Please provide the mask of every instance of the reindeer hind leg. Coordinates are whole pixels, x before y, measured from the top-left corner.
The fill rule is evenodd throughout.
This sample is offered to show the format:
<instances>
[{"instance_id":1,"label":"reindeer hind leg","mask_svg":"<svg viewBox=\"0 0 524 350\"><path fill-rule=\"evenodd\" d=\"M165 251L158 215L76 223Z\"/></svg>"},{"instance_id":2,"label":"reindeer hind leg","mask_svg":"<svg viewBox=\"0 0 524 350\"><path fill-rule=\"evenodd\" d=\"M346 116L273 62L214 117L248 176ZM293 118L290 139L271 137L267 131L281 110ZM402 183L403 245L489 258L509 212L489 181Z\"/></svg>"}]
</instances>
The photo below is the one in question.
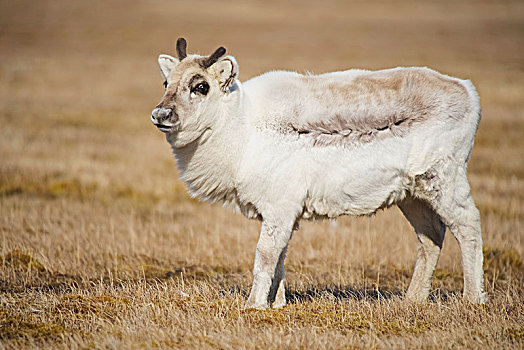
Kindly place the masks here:
<instances>
[{"instance_id":1,"label":"reindeer hind leg","mask_svg":"<svg viewBox=\"0 0 524 350\"><path fill-rule=\"evenodd\" d=\"M409 287L406 295L407 299L417 302L422 302L426 300L429 294L433 274L438 261L445 233L445 226L432 208L427 203L422 200L409 197L398 205L404 215L413 227L417 235L418 240L417 251L417 258L415 267Z\"/></svg>"}]
</instances>

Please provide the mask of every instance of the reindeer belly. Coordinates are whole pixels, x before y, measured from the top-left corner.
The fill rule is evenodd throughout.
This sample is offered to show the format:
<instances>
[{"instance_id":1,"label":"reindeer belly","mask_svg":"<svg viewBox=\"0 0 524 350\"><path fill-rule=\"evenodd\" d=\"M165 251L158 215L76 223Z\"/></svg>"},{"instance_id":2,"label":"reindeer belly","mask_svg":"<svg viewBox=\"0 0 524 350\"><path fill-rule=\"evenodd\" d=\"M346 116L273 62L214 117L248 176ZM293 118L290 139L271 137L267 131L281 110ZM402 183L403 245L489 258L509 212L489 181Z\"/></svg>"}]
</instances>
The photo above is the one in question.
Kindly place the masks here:
<instances>
[{"instance_id":1,"label":"reindeer belly","mask_svg":"<svg viewBox=\"0 0 524 350\"><path fill-rule=\"evenodd\" d=\"M315 157L309 170L310 176L307 181L308 186L306 198L304 205L304 218L326 217L330 218L342 215L369 215L374 213L379 209L385 208L397 203L404 198L412 186L412 181L405 167L408 155L408 146L397 142L394 149L391 145L373 145L359 149L340 151L324 152L323 156Z\"/></svg>"}]
</instances>

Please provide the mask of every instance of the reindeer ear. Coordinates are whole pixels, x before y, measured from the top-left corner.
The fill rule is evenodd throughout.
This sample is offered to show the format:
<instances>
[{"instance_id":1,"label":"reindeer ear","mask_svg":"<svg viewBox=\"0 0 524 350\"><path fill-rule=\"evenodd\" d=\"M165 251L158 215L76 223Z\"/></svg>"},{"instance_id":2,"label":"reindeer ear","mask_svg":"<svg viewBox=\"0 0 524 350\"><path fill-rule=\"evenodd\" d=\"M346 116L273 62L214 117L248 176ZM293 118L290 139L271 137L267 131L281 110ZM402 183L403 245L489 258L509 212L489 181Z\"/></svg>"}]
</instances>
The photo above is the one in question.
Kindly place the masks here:
<instances>
[{"instance_id":1,"label":"reindeer ear","mask_svg":"<svg viewBox=\"0 0 524 350\"><path fill-rule=\"evenodd\" d=\"M158 61L163 78L166 80L170 73L176 66L179 62L179 60L171 56L163 54L159 56Z\"/></svg>"},{"instance_id":2,"label":"reindeer ear","mask_svg":"<svg viewBox=\"0 0 524 350\"><path fill-rule=\"evenodd\" d=\"M239 69L238 65L234 57L230 56L226 56L214 64L213 68L221 89L223 92L227 92L230 87L234 82L238 75Z\"/></svg>"}]
</instances>

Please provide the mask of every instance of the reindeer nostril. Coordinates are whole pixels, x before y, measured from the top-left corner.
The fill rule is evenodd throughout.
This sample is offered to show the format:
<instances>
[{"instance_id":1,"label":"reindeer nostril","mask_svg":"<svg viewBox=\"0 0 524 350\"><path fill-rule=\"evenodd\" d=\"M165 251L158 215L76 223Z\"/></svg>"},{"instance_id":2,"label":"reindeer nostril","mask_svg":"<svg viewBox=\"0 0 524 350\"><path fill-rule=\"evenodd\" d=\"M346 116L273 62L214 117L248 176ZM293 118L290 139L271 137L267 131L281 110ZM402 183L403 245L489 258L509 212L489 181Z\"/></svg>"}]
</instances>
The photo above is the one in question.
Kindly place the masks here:
<instances>
[{"instance_id":1,"label":"reindeer nostril","mask_svg":"<svg viewBox=\"0 0 524 350\"><path fill-rule=\"evenodd\" d=\"M163 108L155 108L152 113L152 119L153 119L160 123L166 120L171 116L172 112L172 110L171 109Z\"/></svg>"}]
</instances>

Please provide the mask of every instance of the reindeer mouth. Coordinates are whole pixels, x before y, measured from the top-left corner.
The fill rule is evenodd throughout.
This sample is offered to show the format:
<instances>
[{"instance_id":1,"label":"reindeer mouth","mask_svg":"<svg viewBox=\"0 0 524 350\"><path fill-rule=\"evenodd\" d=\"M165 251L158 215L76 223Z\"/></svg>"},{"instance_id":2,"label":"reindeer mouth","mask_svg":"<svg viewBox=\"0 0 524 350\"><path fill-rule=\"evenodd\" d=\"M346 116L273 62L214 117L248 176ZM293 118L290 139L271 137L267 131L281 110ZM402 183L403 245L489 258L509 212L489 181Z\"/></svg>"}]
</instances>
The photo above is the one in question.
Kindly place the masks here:
<instances>
[{"instance_id":1,"label":"reindeer mouth","mask_svg":"<svg viewBox=\"0 0 524 350\"><path fill-rule=\"evenodd\" d=\"M161 132L168 133L174 131L174 126L169 126L161 124L155 124L157 123L153 124L159 129L157 130L163 131Z\"/></svg>"},{"instance_id":2,"label":"reindeer mouth","mask_svg":"<svg viewBox=\"0 0 524 350\"><path fill-rule=\"evenodd\" d=\"M165 133L172 133L178 131L179 127L179 125L181 124L177 123L173 125L168 125L157 123L153 124L161 131Z\"/></svg>"},{"instance_id":3,"label":"reindeer mouth","mask_svg":"<svg viewBox=\"0 0 524 350\"><path fill-rule=\"evenodd\" d=\"M166 121L162 123L156 123L154 119L152 118L151 118L153 123L158 129L159 130L165 133L169 133L173 132L178 131L180 124L180 122L179 121L173 124L168 121Z\"/></svg>"}]
</instances>

